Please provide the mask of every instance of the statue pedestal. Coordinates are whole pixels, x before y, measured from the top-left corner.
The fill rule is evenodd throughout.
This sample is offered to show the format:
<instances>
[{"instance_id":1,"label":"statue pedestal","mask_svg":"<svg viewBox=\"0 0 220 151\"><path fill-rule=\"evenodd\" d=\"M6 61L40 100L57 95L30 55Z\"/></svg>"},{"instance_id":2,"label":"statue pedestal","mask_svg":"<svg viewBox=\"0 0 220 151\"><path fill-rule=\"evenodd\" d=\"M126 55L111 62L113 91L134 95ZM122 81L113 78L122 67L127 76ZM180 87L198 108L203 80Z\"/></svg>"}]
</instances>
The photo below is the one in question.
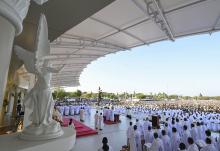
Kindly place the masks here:
<instances>
[{"instance_id":1,"label":"statue pedestal","mask_svg":"<svg viewBox=\"0 0 220 151\"><path fill-rule=\"evenodd\" d=\"M34 141L41 140L45 140L57 138L63 135L63 131L59 123L53 120L50 124L51 125L39 125L41 126L30 125L24 128L24 129L19 135L20 138L26 140L30 140Z\"/></svg>"},{"instance_id":2,"label":"statue pedestal","mask_svg":"<svg viewBox=\"0 0 220 151\"><path fill-rule=\"evenodd\" d=\"M60 137L56 139L52 139L43 141L28 141L17 138L20 133L9 134L7 135L1 135L0 138L0 142L1 150L6 151L6 150L9 151L69 151L73 149L75 143L76 137L76 132L74 129L70 128L63 128L63 130L64 134Z\"/></svg>"}]
</instances>

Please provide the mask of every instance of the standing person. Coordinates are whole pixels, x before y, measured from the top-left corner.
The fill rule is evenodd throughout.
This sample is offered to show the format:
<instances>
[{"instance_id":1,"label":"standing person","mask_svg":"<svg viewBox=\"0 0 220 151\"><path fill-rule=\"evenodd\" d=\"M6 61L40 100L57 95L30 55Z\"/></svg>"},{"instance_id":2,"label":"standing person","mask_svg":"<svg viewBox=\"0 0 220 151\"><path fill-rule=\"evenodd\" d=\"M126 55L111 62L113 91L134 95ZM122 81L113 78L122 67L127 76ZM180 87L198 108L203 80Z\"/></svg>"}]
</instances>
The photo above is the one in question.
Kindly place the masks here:
<instances>
[{"instance_id":1,"label":"standing person","mask_svg":"<svg viewBox=\"0 0 220 151\"><path fill-rule=\"evenodd\" d=\"M206 137L211 139L212 143L213 144L215 145L213 146L217 146L217 144L214 137L212 137L211 132L209 129L205 131Z\"/></svg>"},{"instance_id":2,"label":"standing person","mask_svg":"<svg viewBox=\"0 0 220 151\"><path fill-rule=\"evenodd\" d=\"M139 151L137 149L135 137L135 132L133 129L131 132L131 136L129 140L130 150L131 151ZM136 125L135 124L135 126L136 126Z\"/></svg>"},{"instance_id":3,"label":"standing person","mask_svg":"<svg viewBox=\"0 0 220 151\"><path fill-rule=\"evenodd\" d=\"M211 138L206 138L206 143L207 145L200 150L202 151L219 151L217 149L212 142Z\"/></svg>"},{"instance_id":4,"label":"standing person","mask_svg":"<svg viewBox=\"0 0 220 151\"><path fill-rule=\"evenodd\" d=\"M191 134L194 141L196 142L198 138L198 134L197 129L196 129L194 124L191 124Z\"/></svg>"},{"instance_id":5,"label":"standing person","mask_svg":"<svg viewBox=\"0 0 220 151\"><path fill-rule=\"evenodd\" d=\"M164 151L171 151L171 144L170 137L167 135L165 130L162 130L162 139L164 147Z\"/></svg>"},{"instance_id":6,"label":"standing person","mask_svg":"<svg viewBox=\"0 0 220 151\"><path fill-rule=\"evenodd\" d=\"M81 107L80 112L80 121L83 122L84 122L84 111L83 107Z\"/></svg>"},{"instance_id":7,"label":"standing person","mask_svg":"<svg viewBox=\"0 0 220 151\"><path fill-rule=\"evenodd\" d=\"M137 151L142 151L141 137L141 134L138 130L136 125L134 125L134 131L135 143L137 147Z\"/></svg>"},{"instance_id":8,"label":"standing person","mask_svg":"<svg viewBox=\"0 0 220 151\"><path fill-rule=\"evenodd\" d=\"M148 143L152 143L153 141L153 132L151 126L148 126L148 130L146 131L146 135L145 142Z\"/></svg>"},{"instance_id":9,"label":"standing person","mask_svg":"<svg viewBox=\"0 0 220 151\"><path fill-rule=\"evenodd\" d=\"M172 136L171 139L172 145L171 143L172 149L172 151L178 151L179 146L180 142L180 138L179 133L178 133L176 128L174 126L172 129L173 134L172 132Z\"/></svg>"},{"instance_id":10,"label":"standing person","mask_svg":"<svg viewBox=\"0 0 220 151\"><path fill-rule=\"evenodd\" d=\"M131 137L133 129L132 123L133 124L131 121L129 124L129 126L127 130L127 146L131 146L129 145L130 143L129 144Z\"/></svg>"},{"instance_id":11,"label":"standing person","mask_svg":"<svg viewBox=\"0 0 220 151\"><path fill-rule=\"evenodd\" d=\"M188 145L189 143L188 150L189 151L199 151L198 147L197 146L194 142L193 138L191 137L189 137L188 140Z\"/></svg>"},{"instance_id":12,"label":"standing person","mask_svg":"<svg viewBox=\"0 0 220 151\"><path fill-rule=\"evenodd\" d=\"M180 151L187 151L186 146L184 143L180 143L179 147Z\"/></svg>"},{"instance_id":13,"label":"standing person","mask_svg":"<svg viewBox=\"0 0 220 151\"><path fill-rule=\"evenodd\" d=\"M183 129L184 131L183 132L182 141L185 145L188 149L189 144L188 143L188 138L192 136L191 135L186 124L185 126L184 124Z\"/></svg>"},{"instance_id":14,"label":"standing person","mask_svg":"<svg viewBox=\"0 0 220 151\"><path fill-rule=\"evenodd\" d=\"M154 133L154 140L150 148L151 151L164 151L164 147L163 142L158 136L158 133Z\"/></svg>"},{"instance_id":15,"label":"standing person","mask_svg":"<svg viewBox=\"0 0 220 151\"><path fill-rule=\"evenodd\" d=\"M101 112L98 119L99 123L98 127L100 131L101 129L102 131L103 125L103 116Z\"/></svg>"},{"instance_id":16,"label":"standing person","mask_svg":"<svg viewBox=\"0 0 220 151\"><path fill-rule=\"evenodd\" d=\"M95 116L95 128L98 129L98 122L99 118L98 111L96 111L94 118Z\"/></svg>"},{"instance_id":17,"label":"standing person","mask_svg":"<svg viewBox=\"0 0 220 151\"><path fill-rule=\"evenodd\" d=\"M104 145L102 147L97 150L99 151L113 151L112 147L108 145L108 141L107 137L103 137L102 144Z\"/></svg>"}]
</instances>

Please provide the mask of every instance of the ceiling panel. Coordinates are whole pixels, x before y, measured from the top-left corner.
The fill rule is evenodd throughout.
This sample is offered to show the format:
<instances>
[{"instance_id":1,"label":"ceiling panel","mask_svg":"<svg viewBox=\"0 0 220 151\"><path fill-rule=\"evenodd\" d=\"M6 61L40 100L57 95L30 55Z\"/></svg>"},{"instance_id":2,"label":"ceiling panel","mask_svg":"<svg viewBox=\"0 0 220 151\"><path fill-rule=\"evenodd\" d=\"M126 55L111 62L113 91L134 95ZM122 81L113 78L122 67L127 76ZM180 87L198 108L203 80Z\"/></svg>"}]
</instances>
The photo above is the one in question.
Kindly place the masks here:
<instances>
[{"instance_id":1,"label":"ceiling panel","mask_svg":"<svg viewBox=\"0 0 220 151\"><path fill-rule=\"evenodd\" d=\"M133 34L142 39L147 43L151 41L155 40L155 41L162 38L166 38L167 37L164 32L161 31L158 27L153 21L149 20L149 21L144 22L138 25L128 29L125 31L129 31L128 32Z\"/></svg>"},{"instance_id":2,"label":"ceiling panel","mask_svg":"<svg viewBox=\"0 0 220 151\"><path fill-rule=\"evenodd\" d=\"M219 0L212 0L214 1L209 1L201 3L200 4L191 6L184 9L178 10L180 11L175 11L175 13L171 13L167 15L166 14L169 23L176 36L186 34L194 33L211 29L215 23L220 13L220 8L219 10L220 2Z\"/></svg>"},{"instance_id":3,"label":"ceiling panel","mask_svg":"<svg viewBox=\"0 0 220 151\"><path fill-rule=\"evenodd\" d=\"M140 20L144 20L142 19L147 17L146 16L139 8L137 8L131 0L117 0L98 12L93 15L93 17L106 22L115 26L119 28L122 28L128 24L134 23Z\"/></svg>"}]
</instances>

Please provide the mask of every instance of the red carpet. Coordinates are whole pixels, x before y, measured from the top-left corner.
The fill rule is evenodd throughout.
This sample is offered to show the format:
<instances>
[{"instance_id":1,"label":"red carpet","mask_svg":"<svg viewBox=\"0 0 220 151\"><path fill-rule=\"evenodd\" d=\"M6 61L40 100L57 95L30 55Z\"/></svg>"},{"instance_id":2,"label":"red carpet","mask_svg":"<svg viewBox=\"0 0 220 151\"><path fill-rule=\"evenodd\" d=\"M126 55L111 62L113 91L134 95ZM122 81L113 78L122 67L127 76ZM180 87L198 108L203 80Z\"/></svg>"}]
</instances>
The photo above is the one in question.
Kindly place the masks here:
<instances>
[{"instance_id":1,"label":"red carpet","mask_svg":"<svg viewBox=\"0 0 220 151\"><path fill-rule=\"evenodd\" d=\"M99 133L95 130L76 120L72 118L73 120L74 125L76 130L76 137L88 136L91 135L97 134ZM71 118L63 118L63 122L62 126L66 127L68 126L69 120Z\"/></svg>"}]
</instances>

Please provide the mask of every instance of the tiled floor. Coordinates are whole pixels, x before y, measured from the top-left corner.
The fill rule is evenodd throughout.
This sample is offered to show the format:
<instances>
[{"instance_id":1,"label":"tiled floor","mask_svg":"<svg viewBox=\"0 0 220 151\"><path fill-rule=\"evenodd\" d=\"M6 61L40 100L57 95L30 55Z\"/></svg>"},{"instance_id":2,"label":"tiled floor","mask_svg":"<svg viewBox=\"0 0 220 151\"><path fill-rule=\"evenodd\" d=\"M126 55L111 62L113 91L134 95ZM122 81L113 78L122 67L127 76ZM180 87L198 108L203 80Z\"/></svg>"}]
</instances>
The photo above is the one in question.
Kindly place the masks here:
<instances>
[{"instance_id":1,"label":"tiled floor","mask_svg":"<svg viewBox=\"0 0 220 151\"><path fill-rule=\"evenodd\" d=\"M102 131L99 131L99 134L86 137L77 138L75 146L73 150L74 151L97 151L102 145L102 139L103 137L107 137L109 141L109 145L111 145L114 151L120 151L121 147L124 145L126 145L126 131L130 120L125 117L126 116L121 116L120 118L122 122L118 124L110 125L104 125L104 127ZM91 127L92 128L94 128L94 109L89 117L89 115L86 116L85 124ZM79 116L75 116L75 118L79 118Z\"/></svg>"}]
</instances>

